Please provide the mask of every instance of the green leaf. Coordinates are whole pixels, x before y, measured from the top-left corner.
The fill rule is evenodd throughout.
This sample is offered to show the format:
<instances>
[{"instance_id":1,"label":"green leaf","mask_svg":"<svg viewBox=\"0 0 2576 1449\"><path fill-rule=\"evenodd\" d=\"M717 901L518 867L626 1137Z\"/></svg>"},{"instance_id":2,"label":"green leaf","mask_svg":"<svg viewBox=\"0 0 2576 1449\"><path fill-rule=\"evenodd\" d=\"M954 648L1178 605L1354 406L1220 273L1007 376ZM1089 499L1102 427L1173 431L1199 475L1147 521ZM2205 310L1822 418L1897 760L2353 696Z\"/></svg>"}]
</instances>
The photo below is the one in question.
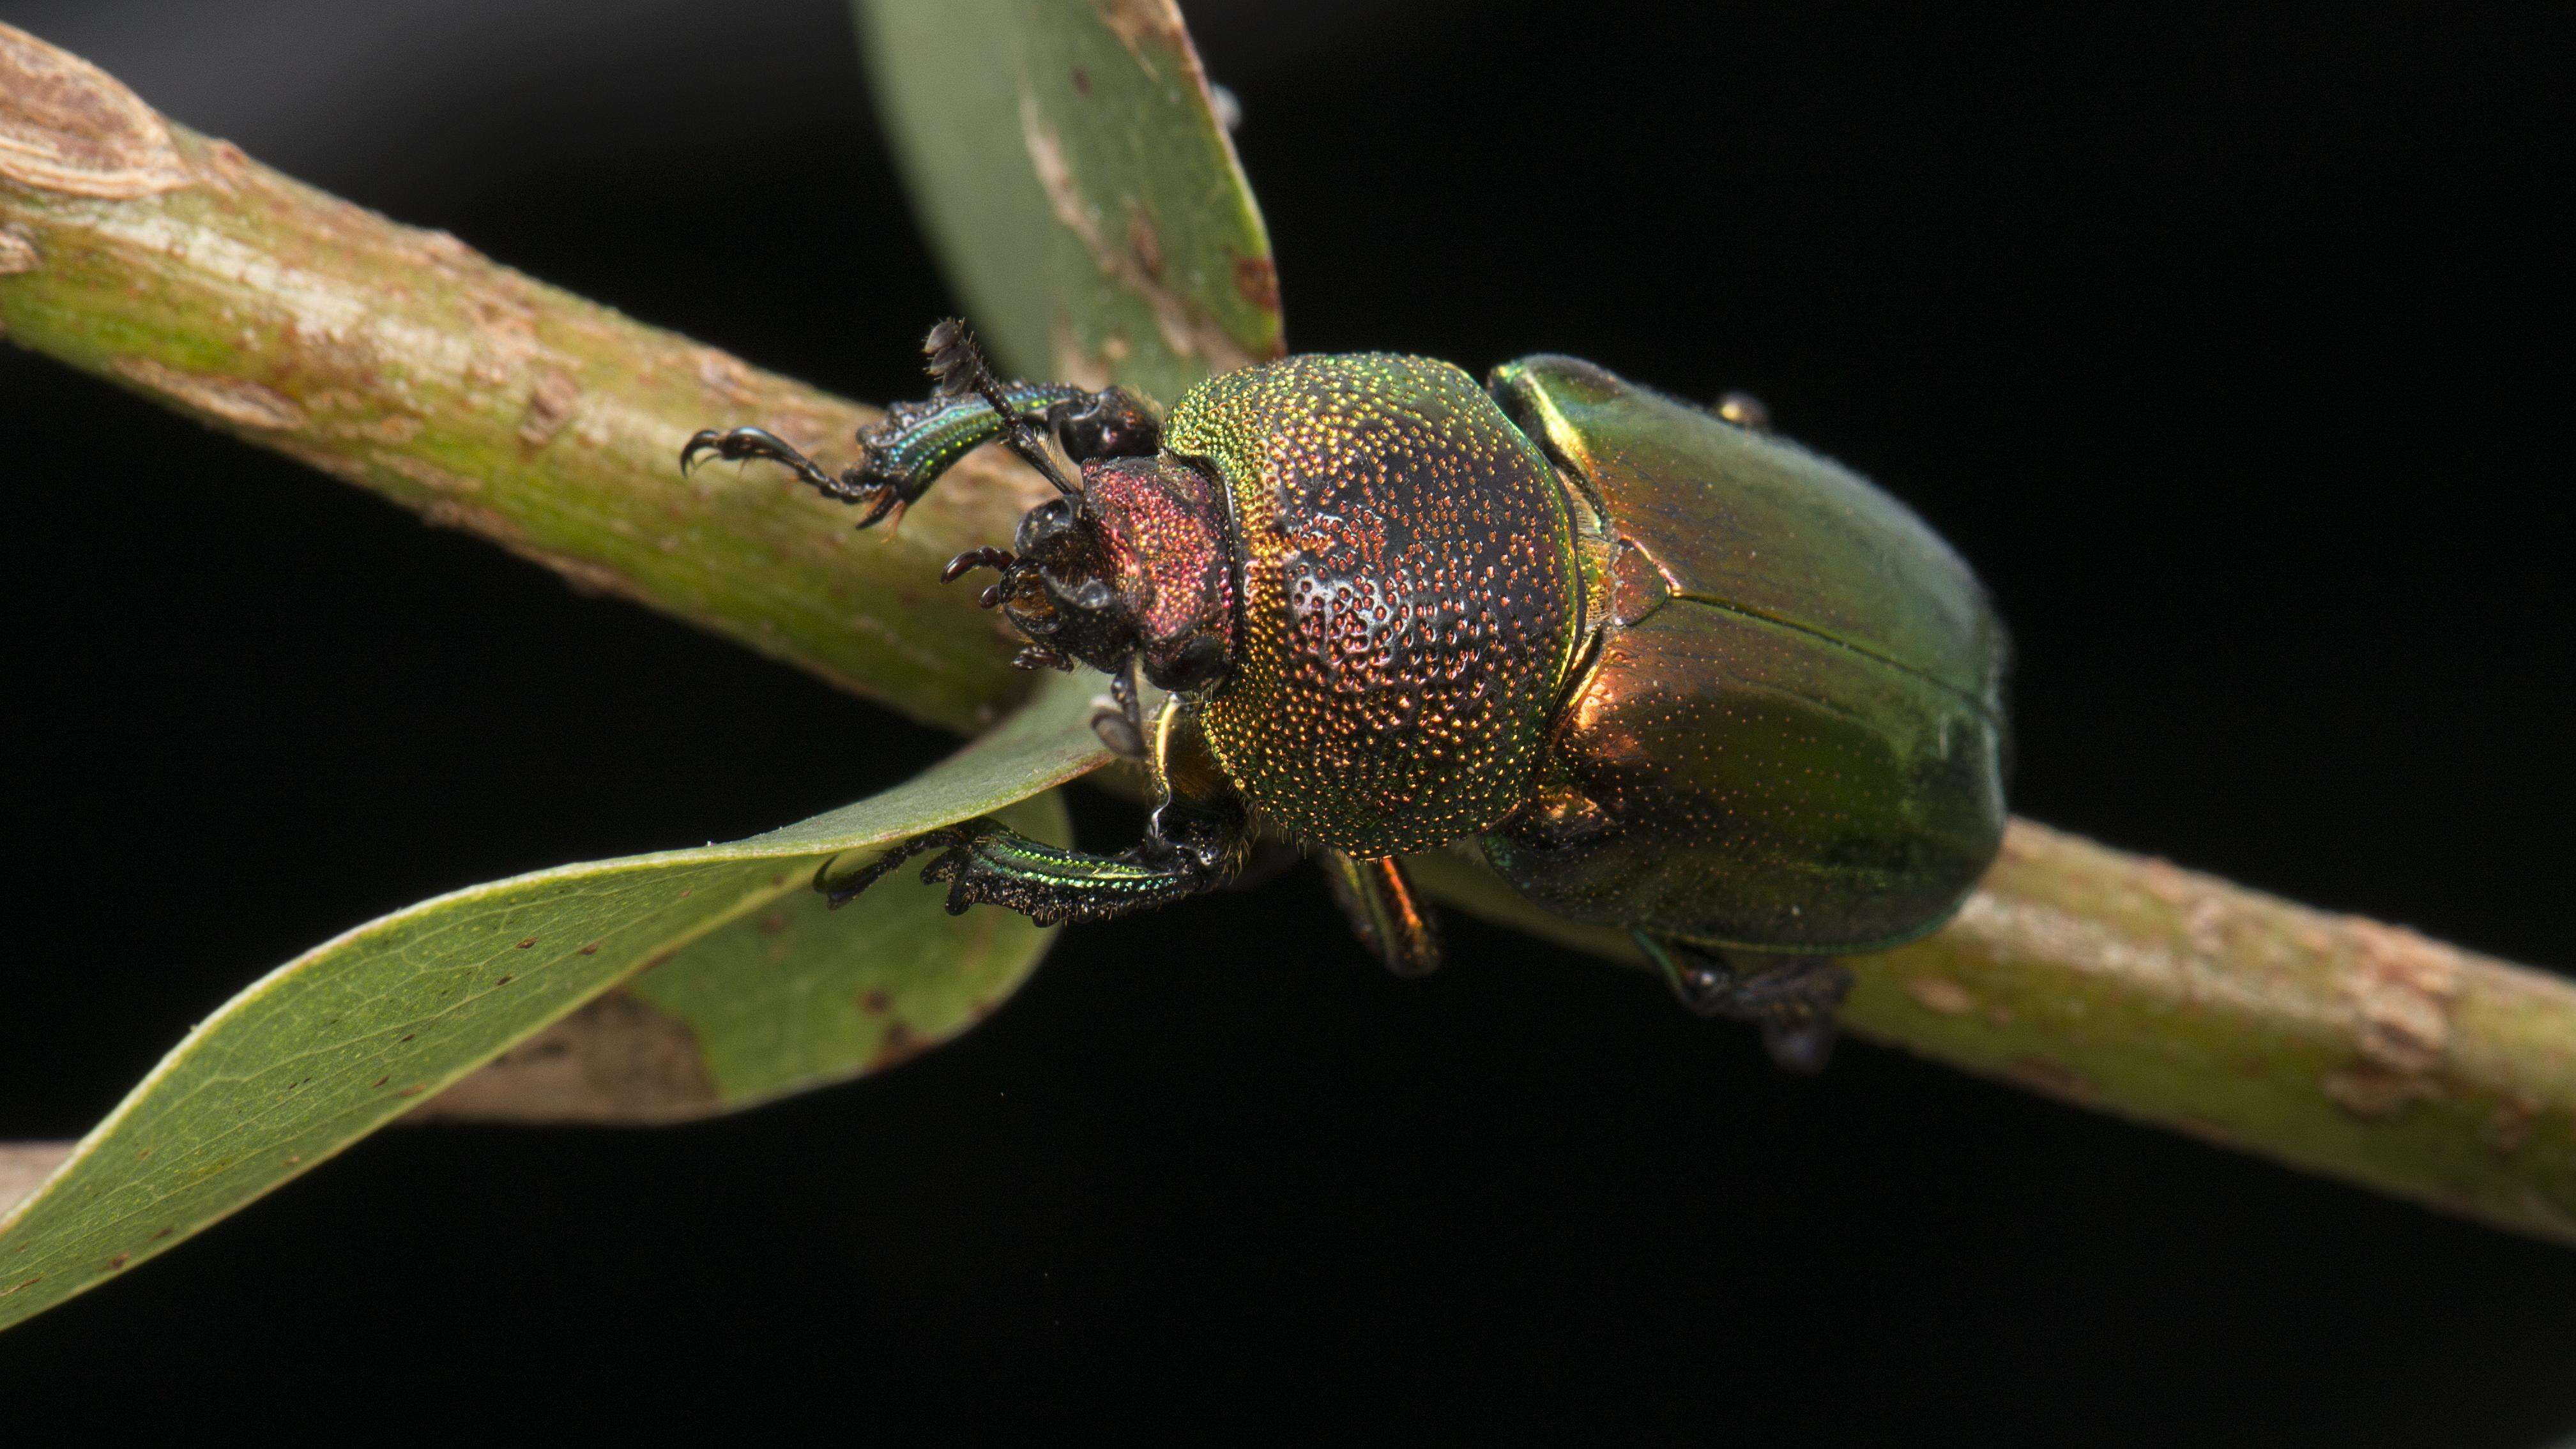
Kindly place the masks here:
<instances>
[{"instance_id":1,"label":"green leaf","mask_svg":"<svg viewBox=\"0 0 2576 1449\"><path fill-rule=\"evenodd\" d=\"M283 966L230 1001L190 1034L30 1196L0 1218L0 1327L35 1314L160 1252L334 1154L630 978L621 1061L634 1065L638 1041L652 1041L670 1081L696 1081L693 1092L655 1099L662 1118L720 1110L888 1063L969 1026L1026 976L1047 938L1015 915L989 909L947 918L933 889L891 880L849 909L824 918L808 885L818 867L844 873L896 842L981 812L1011 812L1020 826L1064 838L1062 805L1045 792L1106 760L1086 727L1089 687L1067 677L983 739L922 776L870 799L747 841L551 869L442 896L365 924ZM12 1155L41 1163L42 1147Z\"/></svg>"},{"instance_id":2,"label":"green leaf","mask_svg":"<svg viewBox=\"0 0 2576 1449\"><path fill-rule=\"evenodd\" d=\"M902 872L836 913L818 893L799 888L741 914L493 1060L410 1115L414 1121L508 1121L543 1124L654 1125L719 1115L892 1066L971 1028L1019 987L1037 964L1050 935L1013 912L979 909L954 918L945 911L945 891ZM994 813L1024 832L1061 841L1068 837L1062 804L1052 793Z\"/></svg>"},{"instance_id":3,"label":"green leaf","mask_svg":"<svg viewBox=\"0 0 2576 1449\"><path fill-rule=\"evenodd\" d=\"M1202 377L1283 353L1278 291L1266 232L1176 6L1169 0L859 0L857 11L881 116L924 226L965 308L1005 367L1025 376L1086 383L1126 382L1169 404Z\"/></svg>"}]
</instances>

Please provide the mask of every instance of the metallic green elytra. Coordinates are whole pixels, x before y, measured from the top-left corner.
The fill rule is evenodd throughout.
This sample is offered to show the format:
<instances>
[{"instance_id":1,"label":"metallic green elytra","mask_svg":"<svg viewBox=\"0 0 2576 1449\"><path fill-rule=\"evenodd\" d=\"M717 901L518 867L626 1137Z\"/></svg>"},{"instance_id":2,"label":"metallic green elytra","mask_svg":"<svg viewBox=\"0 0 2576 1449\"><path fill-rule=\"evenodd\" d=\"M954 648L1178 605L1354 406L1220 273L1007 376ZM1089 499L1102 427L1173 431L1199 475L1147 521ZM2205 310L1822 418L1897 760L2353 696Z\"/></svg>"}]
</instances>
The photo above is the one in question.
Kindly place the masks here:
<instances>
[{"instance_id":1,"label":"metallic green elytra","mask_svg":"<svg viewBox=\"0 0 2576 1449\"><path fill-rule=\"evenodd\" d=\"M1536 356L1498 368L1484 387L1448 363L1396 355L1296 356L1207 380L1164 415L1125 391L1000 383L960 324L941 323L928 342L939 394L863 432L864 461L832 476L756 427L698 434L683 455L774 458L872 523L922 494L970 446L1000 440L1050 478L1060 495L1027 514L1012 545L962 554L947 570L999 569L985 596L1028 640L1023 666L1102 669L1112 680L1102 736L1152 762L1162 798L1143 842L1111 857L1046 846L983 820L927 837L829 890L845 900L915 851L939 849L924 877L949 882L952 910L990 901L1047 921L1108 918L1204 892L1235 876L1262 824L1325 859L1334 891L1372 951L1407 975L1438 963L1438 927L1397 857L1446 845L1472 849L1531 900L1573 919L1627 928L1693 1009L1759 1021L1784 1062L1819 1062L1847 976L1829 958L1903 942L1946 921L2000 849L2008 752L2004 632L1971 570L1912 512L1852 472L1768 433L1754 405L1712 413L1566 357ZM1147 718L1140 683L1169 692ZM1050 437L1080 476L1057 468Z\"/></svg>"},{"instance_id":2,"label":"metallic green elytra","mask_svg":"<svg viewBox=\"0 0 2576 1449\"><path fill-rule=\"evenodd\" d=\"M1898 944L1943 923L1996 855L2004 826L2006 638L1977 580L1955 553L1899 502L1827 459L1564 357L1534 357L1496 370L1494 391L1601 513L1611 545L1595 658L1562 707L1537 796L1482 842L1490 863L1520 890L1565 915L1697 943L1791 953L1853 952Z\"/></svg>"}]
</instances>

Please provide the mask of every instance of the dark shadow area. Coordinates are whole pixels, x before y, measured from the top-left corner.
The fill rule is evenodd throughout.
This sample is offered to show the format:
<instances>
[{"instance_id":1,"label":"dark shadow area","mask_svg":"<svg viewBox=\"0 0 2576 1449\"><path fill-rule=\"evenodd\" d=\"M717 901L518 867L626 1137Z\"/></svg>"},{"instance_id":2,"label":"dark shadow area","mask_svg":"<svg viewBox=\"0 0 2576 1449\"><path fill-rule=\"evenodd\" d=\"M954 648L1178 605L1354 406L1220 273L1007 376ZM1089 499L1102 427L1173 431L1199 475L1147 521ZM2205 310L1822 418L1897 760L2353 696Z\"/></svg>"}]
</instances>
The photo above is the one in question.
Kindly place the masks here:
<instances>
[{"instance_id":1,"label":"dark shadow area","mask_svg":"<svg viewBox=\"0 0 2576 1449\"><path fill-rule=\"evenodd\" d=\"M1214 1394L1328 1421L1365 1399L1378 1426L1732 1442L2536 1446L2576 1425L2576 1257L1862 1047L1813 1082L1773 1074L1747 1034L1687 1019L1645 979L1464 923L1449 971L1415 984L1374 973L1304 871L1265 889L1068 936L1027 992L974 1036L883 1078L717 1124L660 1133L391 1131L146 1270L0 1338L0 1384L127 1412L334 1401L469 1429L494 1383L542 1384L593 1426L713 1395L745 1429L790 1412L873 1429L892 1405L936 1398L958 1426L1033 1404L1084 1417ZM1929 516L1987 575L2017 632L2021 813L2291 896L2561 970L2576 964L2564 879L2575 865L2576 590L2566 565L2570 12L2534 7L2189 7L2134 14L1781 5L1295 5L1206 7L1210 67L1244 102L1240 147L1273 227L1293 347L1431 352L1477 370L1529 350L1570 351L1691 398L1749 388L1792 435L1864 469ZM757 832L897 781L951 742L19 352L1 350L5 816L18 844L0 1010L0 1137L76 1135L203 1014L279 960L376 912L535 865ZM0 17L89 55L176 115L305 178L635 314L864 398L909 395L921 329L948 304L876 143L845 16L835 3L320 4L0 3Z\"/></svg>"}]
</instances>

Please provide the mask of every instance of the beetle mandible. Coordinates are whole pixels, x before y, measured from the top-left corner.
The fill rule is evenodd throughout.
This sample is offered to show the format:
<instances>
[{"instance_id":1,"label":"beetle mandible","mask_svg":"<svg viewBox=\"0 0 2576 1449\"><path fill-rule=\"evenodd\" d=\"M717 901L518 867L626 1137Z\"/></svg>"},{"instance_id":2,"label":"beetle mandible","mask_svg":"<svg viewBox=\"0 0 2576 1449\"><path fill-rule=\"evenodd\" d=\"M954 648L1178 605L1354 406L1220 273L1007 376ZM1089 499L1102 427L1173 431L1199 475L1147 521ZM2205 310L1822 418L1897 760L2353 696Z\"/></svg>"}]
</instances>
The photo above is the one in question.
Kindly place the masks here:
<instances>
[{"instance_id":1,"label":"beetle mandible","mask_svg":"<svg viewBox=\"0 0 2576 1449\"><path fill-rule=\"evenodd\" d=\"M1906 942L1946 922L2000 849L2009 748L2005 633L1974 573L1914 513L1852 472L1771 434L1758 411L1699 409L1567 356L1537 355L1498 367L1483 387L1450 363L1394 354L1296 355L1206 379L1163 416L1133 392L999 382L961 322L929 334L934 395L861 431L862 461L834 475L761 428L701 431L681 458L773 459L872 525L919 497L970 448L998 439L1049 479L1059 494L1025 514L1012 545L961 553L941 575L998 569L982 598L1027 639L1020 666L1106 671L1115 703L1102 735L1149 758L1160 797L1143 840L1113 856L1052 847L984 817L924 836L826 888L837 906L922 850L953 911L991 902L1048 922L1110 919L1221 887L1243 868L1260 820L1319 856L1359 936L1391 970L1416 975L1439 964L1439 931L1400 857L1465 841L1510 885L1555 914L1628 929L1682 1002L1700 1014L1755 1021L1784 1065L1820 1066L1849 976L1834 957ZM1147 719L1137 679L1168 692ZM1080 471L1068 479L1045 447L1050 436Z\"/></svg>"}]
</instances>

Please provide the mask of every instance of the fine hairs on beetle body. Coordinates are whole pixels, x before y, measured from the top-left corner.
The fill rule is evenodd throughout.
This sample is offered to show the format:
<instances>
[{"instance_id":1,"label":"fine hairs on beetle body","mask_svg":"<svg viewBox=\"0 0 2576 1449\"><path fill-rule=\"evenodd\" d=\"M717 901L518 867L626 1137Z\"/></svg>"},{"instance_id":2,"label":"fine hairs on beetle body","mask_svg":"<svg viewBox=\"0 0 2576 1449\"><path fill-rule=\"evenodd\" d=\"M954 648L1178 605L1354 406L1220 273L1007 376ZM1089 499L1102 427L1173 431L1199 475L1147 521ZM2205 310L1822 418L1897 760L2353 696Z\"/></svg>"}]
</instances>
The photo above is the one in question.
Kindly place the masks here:
<instances>
[{"instance_id":1,"label":"fine hairs on beetle body","mask_svg":"<svg viewBox=\"0 0 2576 1449\"><path fill-rule=\"evenodd\" d=\"M1260 819L1317 855L1358 935L1391 970L1417 976L1440 964L1439 930L1400 856L1468 841L1523 895L1568 918L1627 929L1690 1010L1759 1024L1775 1060L1799 1070L1822 1066L1849 977L1834 957L1909 941L1946 922L2000 849L2009 746L2003 629L1975 575L1916 515L1860 477L1770 434L1757 405L1693 408L1572 358L1540 355L1498 367L1484 387L1447 362L1391 354L1295 355L1203 381L1166 414L1127 390L999 382L963 323L946 320L925 343L936 392L861 432L862 460L836 476L757 426L699 432L681 456L775 460L873 526L918 498L974 446L1000 440L1059 492L1024 516L1012 544L961 553L942 575L998 569L982 596L1027 640L1019 665L1107 672L1115 706L1095 723L1112 746L1147 757L1160 797L1142 841L1112 856L1052 847L984 817L921 837L824 889L840 904L923 850L954 911L993 903L1047 922L1105 920L1221 887L1242 869ZM1047 450L1050 438L1080 471L1068 479ZM1148 716L1139 681L1168 692Z\"/></svg>"}]
</instances>

